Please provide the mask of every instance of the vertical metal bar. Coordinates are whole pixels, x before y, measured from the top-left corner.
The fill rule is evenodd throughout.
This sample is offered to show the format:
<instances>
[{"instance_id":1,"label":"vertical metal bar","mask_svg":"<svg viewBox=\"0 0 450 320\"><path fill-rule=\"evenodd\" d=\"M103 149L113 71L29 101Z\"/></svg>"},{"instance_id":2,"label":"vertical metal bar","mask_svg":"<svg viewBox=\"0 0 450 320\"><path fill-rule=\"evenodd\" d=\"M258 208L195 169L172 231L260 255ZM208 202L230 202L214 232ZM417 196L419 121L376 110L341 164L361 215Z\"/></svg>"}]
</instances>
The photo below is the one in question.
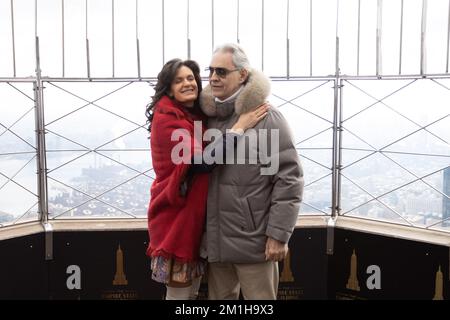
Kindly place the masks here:
<instances>
[{"instance_id":1,"label":"vertical metal bar","mask_svg":"<svg viewBox=\"0 0 450 320\"><path fill-rule=\"evenodd\" d=\"M114 0L110 0L112 1L112 76L114 79L115 75L115 13Z\"/></svg>"},{"instance_id":2,"label":"vertical metal bar","mask_svg":"<svg viewBox=\"0 0 450 320\"><path fill-rule=\"evenodd\" d=\"M448 25L447 42L447 47L446 64L446 68L445 72L448 73L449 71L449 58L450 40L450 0L449 0L448 13Z\"/></svg>"},{"instance_id":3,"label":"vertical metal bar","mask_svg":"<svg viewBox=\"0 0 450 320\"><path fill-rule=\"evenodd\" d=\"M35 106L35 122L36 148L36 157L37 179L38 202L38 218L41 222L42 218L42 204L40 192L41 190L41 175L40 164L41 166L40 159L41 154L40 151L40 129L39 116L40 112L39 107L39 95L38 90L39 86L38 81L34 80L33 83L34 100Z\"/></svg>"},{"instance_id":4,"label":"vertical metal bar","mask_svg":"<svg viewBox=\"0 0 450 320\"><path fill-rule=\"evenodd\" d=\"M327 224L327 236L326 255L334 255L334 249L335 235L334 233L336 221L341 212L341 171L342 165L341 161L342 155L342 143L341 145L342 138L341 134L342 130L342 96L343 80L339 78L339 73L337 69L336 77L334 81L334 102L333 135L332 162L332 203L331 214ZM339 57L337 54L337 61Z\"/></svg>"},{"instance_id":5,"label":"vertical metal bar","mask_svg":"<svg viewBox=\"0 0 450 320\"><path fill-rule=\"evenodd\" d=\"M187 51L188 49L188 59L191 59L191 39L186 40L188 41L187 46L188 46Z\"/></svg>"},{"instance_id":6,"label":"vertical metal bar","mask_svg":"<svg viewBox=\"0 0 450 320\"><path fill-rule=\"evenodd\" d=\"M339 42L339 17L339 6L340 2L341 1L337 0L336 15L335 35L335 75L338 77L340 73L339 56L340 49Z\"/></svg>"},{"instance_id":7,"label":"vertical metal bar","mask_svg":"<svg viewBox=\"0 0 450 320\"><path fill-rule=\"evenodd\" d=\"M337 133L338 129L338 112L339 100L338 102L339 94L339 85L338 81L339 75L336 75L336 77L334 80L334 100L333 123L333 139L332 144L333 142L332 149L332 188L331 211L331 217L334 218L337 216L337 158L338 150L337 152L338 144L338 140L337 142L338 137Z\"/></svg>"},{"instance_id":8,"label":"vertical metal bar","mask_svg":"<svg viewBox=\"0 0 450 320\"><path fill-rule=\"evenodd\" d=\"M334 128L333 133L333 172L332 171L333 188L331 220L332 222L339 214L339 192L340 156L340 131L341 125L340 121L341 97L340 97L342 81L340 78L340 47L338 27L339 17L339 0L337 2L336 25L336 33L335 37L336 41L335 64L334 97L334 115L333 124ZM331 245L326 252L332 255ZM334 228L334 224L330 227ZM329 238L327 242L331 242ZM334 232L333 235L333 241L334 239Z\"/></svg>"},{"instance_id":9,"label":"vertical metal bar","mask_svg":"<svg viewBox=\"0 0 450 320\"><path fill-rule=\"evenodd\" d=\"M165 0L161 0L162 4L162 62L163 66L165 62L165 9L164 4Z\"/></svg>"},{"instance_id":10,"label":"vertical metal bar","mask_svg":"<svg viewBox=\"0 0 450 320\"><path fill-rule=\"evenodd\" d=\"M376 74L377 76L381 74L382 53L381 50L382 30L382 0L377 0L377 19L376 40Z\"/></svg>"},{"instance_id":11,"label":"vertical metal bar","mask_svg":"<svg viewBox=\"0 0 450 320\"><path fill-rule=\"evenodd\" d=\"M139 39L136 39L136 52L137 56L138 72L138 78L141 79L141 50L139 44Z\"/></svg>"},{"instance_id":12,"label":"vertical metal bar","mask_svg":"<svg viewBox=\"0 0 450 320\"><path fill-rule=\"evenodd\" d=\"M403 40L403 20L404 6L404 2L405 1L401 0L401 8L400 27L400 39L399 58L399 76L402 72L402 58Z\"/></svg>"},{"instance_id":13,"label":"vertical metal bar","mask_svg":"<svg viewBox=\"0 0 450 320\"><path fill-rule=\"evenodd\" d=\"M35 39L38 35L37 29L38 27L38 9L37 0L35 0Z\"/></svg>"},{"instance_id":14,"label":"vertical metal bar","mask_svg":"<svg viewBox=\"0 0 450 320\"><path fill-rule=\"evenodd\" d=\"M286 64L287 71L286 76L287 74L287 79L291 78L290 77L290 39L288 39L290 38L286 39L286 44L287 58L287 66Z\"/></svg>"},{"instance_id":15,"label":"vertical metal bar","mask_svg":"<svg viewBox=\"0 0 450 320\"><path fill-rule=\"evenodd\" d=\"M339 95L340 91L339 82L340 75L339 62L339 43L338 28L339 6L339 1L337 4L336 23L335 46L336 44L335 57L335 68L334 91L334 100L333 123L333 136L332 159L332 196L331 203L332 201L331 219L333 219L337 216L338 212L338 196L337 192L338 170L338 156L339 152L338 147L339 146L338 141L339 121L338 123L339 115ZM327 248L327 253L331 254L330 253L330 248Z\"/></svg>"},{"instance_id":16,"label":"vertical metal bar","mask_svg":"<svg viewBox=\"0 0 450 320\"><path fill-rule=\"evenodd\" d=\"M261 71L264 71L264 24L265 4L265 0L262 0L262 11L261 16L262 14L261 21Z\"/></svg>"},{"instance_id":17,"label":"vertical metal bar","mask_svg":"<svg viewBox=\"0 0 450 320\"><path fill-rule=\"evenodd\" d=\"M312 76L313 65L312 58L312 50L313 40L312 36L313 32L313 23L312 25L313 15L312 17L313 11L312 0L310 0L310 76Z\"/></svg>"},{"instance_id":18,"label":"vertical metal bar","mask_svg":"<svg viewBox=\"0 0 450 320\"><path fill-rule=\"evenodd\" d=\"M35 102L35 114L36 132L37 154L36 154L38 182L38 213L40 222L44 226L45 236L45 260L53 260L53 229L48 218L48 193L47 174L46 157L45 134L45 130L43 88L44 90L41 74L40 62L39 37L35 36L36 60L36 79L33 83Z\"/></svg>"},{"instance_id":19,"label":"vertical metal bar","mask_svg":"<svg viewBox=\"0 0 450 320\"><path fill-rule=\"evenodd\" d=\"M211 52L213 52L215 47L215 43L214 34L215 32L214 27L215 23L214 11L214 0L211 0L211 44L212 48Z\"/></svg>"},{"instance_id":20,"label":"vertical metal bar","mask_svg":"<svg viewBox=\"0 0 450 320\"><path fill-rule=\"evenodd\" d=\"M87 77L90 79L91 78L90 73L90 54L89 45L89 41L90 40L86 39L86 47L87 63Z\"/></svg>"},{"instance_id":21,"label":"vertical metal bar","mask_svg":"<svg viewBox=\"0 0 450 320\"><path fill-rule=\"evenodd\" d=\"M16 77L16 66L15 47L15 37L14 18L14 0L11 0L10 2L11 16L11 23L12 41L12 47L13 65L13 76Z\"/></svg>"},{"instance_id":22,"label":"vertical metal bar","mask_svg":"<svg viewBox=\"0 0 450 320\"><path fill-rule=\"evenodd\" d=\"M187 53L188 59L191 59L191 47L190 30L190 0L187 0Z\"/></svg>"},{"instance_id":23,"label":"vertical metal bar","mask_svg":"<svg viewBox=\"0 0 450 320\"><path fill-rule=\"evenodd\" d=\"M334 243L335 235L334 237L335 223L335 217L330 217L330 219L328 221L326 231L327 229L326 242L326 254L329 255L333 255L334 253Z\"/></svg>"},{"instance_id":24,"label":"vertical metal bar","mask_svg":"<svg viewBox=\"0 0 450 320\"><path fill-rule=\"evenodd\" d=\"M287 7L286 26L286 76L288 80L290 76L290 48L289 29L289 0L287 0Z\"/></svg>"},{"instance_id":25,"label":"vertical metal bar","mask_svg":"<svg viewBox=\"0 0 450 320\"><path fill-rule=\"evenodd\" d=\"M41 159L46 155L42 144L41 136L43 135L41 119L42 110L40 107L40 97L41 95L39 83L43 83L39 80L35 80L33 84L35 107L35 121L37 149L36 163L38 171L37 174L38 206L39 221L43 224L45 232L45 260L49 260L53 259L53 230L51 225L48 221L48 214L44 214L47 209L46 195L44 186L46 186L46 172L43 168Z\"/></svg>"},{"instance_id":26,"label":"vertical metal bar","mask_svg":"<svg viewBox=\"0 0 450 320\"><path fill-rule=\"evenodd\" d=\"M340 82L339 54L340 54L339 45L338 21L339 19L339 1L337 2L336 23L336 30L335 39L336 43L335 58L335 68L334 91L334 100L333 123L333 136L332 159L332 203L331 218L329 222L333 222L333 224L329 229L334 226L334 220L337 216L339 212L338 185L339 163L339 136L340 124L338 120L340 113ZM331 255L333 251L331 246L327 244L327 253ZM329 238L327 242L333 243ZM334 236L334 233L330 234L329 230L327 233Z\"/></svg>"},{"instance_id":27,"label":"vertical metal bar","mask_svg":"<svg viewBox=\"0 0 450 320\"><path fill-rule=\"evenodd\" d=\"M138 78L141 79L141 69L140 52L140 46L139 39L136 39L137 53L137 62L138 74Z\"/></svg>"},{"instance_id":28,"label":"vertical metal bar","mask_svg":"<svg viewBox=\"0 0 450 320\"><path fill-rule=\"evenodd\" d=\"M341 186L342 154L342 127L343 117L342 119L343 111L343 87L344 87L342 78L339 81L339 102L338 115L337 120L338 118L338 122L337 131L338 129L337 138L338 143L337 150L337 161L336 170L337 168L336 175L337 180L336 183L336 215L339 216L341 211Z\"/></svg>"},{"instance_id":29,"label":"vertical metal bar","mask_svg":"<svg viewBox=\"0 0 450 320\"><path fill-rule=\"evenodd\" d=\"M64 79L65 75L65 15L64 0L61 0L62 7L61 5L62 13L62 20L61 18L62 26L62 76Z\"/></svg>"},{"instance_id":30,"label":"vertical metal bar","mask_svg":"<svg viewBox=\"0 0 450 320\"><path fill-rule=\"evenodd\" d=\"M39 37L35 37L36 51L36 81L34 82L35 98L36 107L35 111L36 115L36 122L37 126L36 130L37 138L37 166L39 183L38 187L39 203L38 201L39 218L42 223L46 223L48 220L48 206L47 183L47 172L45 148L45 127L44 116L43 93L43 84L41 76L39 45Z\"/></svg>"},{"instance_id":31,"label":"vertical metal bar","mask_svg":"<svg viewBox=\"0 0 450 320\"><path fill-rule=\"evenodd\" d=\"M240 0L237 0L237 32L236 36L238 45L240 42L240 32L239 34L240 28Z\"/></svg>"},{"instance_id":32,"label":"vertical metal bar","mask_svg":"<svg viewBox=\"0 0 450 320\"><path fill-rule=\"evenodd\" d=\"M85 0L85 18L86 16L85 23L85 38L88 39L88 0Z\"/></svg>"},{"instance_id":33,"label":"vertical metal bar","mask_svg":"<svg viewBox=\"0 0 450 320\"><path fill-rule=\"evenodd\" d=\"M359 75L360 57L360 19L361 15L360 10L361 4L361 0L358 0L358 19L357 36L357 73L355 74Z\"/></svg>"},{"instance_id":34,"label":"vertical metal bar","mask_svg":"<svg viewBox=\"0 0 450 320\"><path fill-rule=\"evenodd\" d=\"M90 73L90 51L89 47L88 30L88 0L86 0L85 3L85 10L86 8L85 15L86 18L85 23L86 21L85 30L86 47L87 71L87 76L89 79L91 78Z\"/></svg>"},{"instance_id":35,"label":"vertical metal bar","mask_svg":"<svg viewBox=\"0 0 450 320\"><path fill-rule=\"evenodd\" d=\"M422 0L422 10L421 31L421 49L420 70L420 74L422 75L427 72L426 71L426 34L427 14L427 0Z\"/></svg>"},{"instance_id":36,"label":"vertical metal bar","mask_svg":"<svg viewBox=\"0 0 450 320\"><path fill-rule=\"evenodd\" d=\"M42 99L42 85L40 61L39 50L39 37L35 37L36 71L36 81L34 82L36 110L35 108L36 116L36 137L37 151L36 158L38 162L37 165L39 184L38 188L39 200L39 218L42 222L48 218L45 216L46 210L46 203L44 195L43 181L45 180L44 174L45 168L43 165L43 158L45 158L45 154L43 148L41 137L44 132L41 120L42 110L41 97Z\"/></svg>"},{"instance_id":37,"label":"vertical metal bar","mask_svg":"<svg viewBox=\"0 0 450 320\"><path fill-rule=\"evenodd\" d=\"M44 222L45 240L45 260L53 260L53 227L50 223L46 222L45 224Z\"/></svg>"},{"instance_id":38,"label":"vertical metal bar","mask_svg":"<svg viewBox=\"0 0 450 320\"><path fill-rule=\"evenodd\" d=\"M139 0L136 0L135 3L135 33L136 39L138 39L139 33L138 12L138 4Z\"/></svg>"},{"instance_id":39,"label":"vertical metal bar","mask_svg":"<svg viewBox=\"0 0 450 320\"><path fill-rule=\"evenodd\" d=\"M136 22L136 38L137 60L137 64L138 78L141 79L141 69L140 52L139 33L138 8L138 4L139 0L136 0L135 6L136 10L135 16Z\"/></svg>"},{"instance_id":40,"label":"vertical metal bar","mask_svg":"<svg viewBox=\"0 0 450 320\"><path fill-rule=\"evenodd\" d=\"M37 123L36 131L37 137L37 155L38 185L38 215L41 223L43 224L45 232L45 259L49 260L53 259L53 235L51 226L48 222L48 196L47 173L46 158L45 135L44 108L43 89L44 89L41 75L40 58L40 50L38 32L38 11L37 0L35 2L35 46L36 68L36 79L34 83L35 95L35 105L36 103L35 115Z\"/></svg>"}]
</instances>

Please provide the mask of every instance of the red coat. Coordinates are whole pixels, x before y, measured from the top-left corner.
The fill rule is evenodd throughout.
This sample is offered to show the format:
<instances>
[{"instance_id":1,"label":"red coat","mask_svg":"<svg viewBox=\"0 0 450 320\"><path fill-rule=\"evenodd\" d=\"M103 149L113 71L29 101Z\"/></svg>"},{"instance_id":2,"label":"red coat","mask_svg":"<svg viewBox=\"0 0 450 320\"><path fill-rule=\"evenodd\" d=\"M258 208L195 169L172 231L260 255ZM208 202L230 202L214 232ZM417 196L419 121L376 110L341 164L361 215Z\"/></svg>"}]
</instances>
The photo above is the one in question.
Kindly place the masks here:
<instances>
[{"instance_id":1,"label":"red coat","mask_svg":"<svg viewBox=\"0 0 450 320\"><path fill-rule=\"evenodd\" d=\"M192 152L201 153L205 145L200 141L194 145L194 120L202 120L187 111L184 107L176 104L165 95L156 105L152 122L151 141L152 162L156 177L151 187L151 198L148 211L148 226L150 241L147 251L148 256L163 256L167 258L174 258L181 262L190 262L198 259L200 242L204 230L208 184L208 174L195 174L185 197L180 194L180 186L183 182L190 165L185 163L175 164L171 158L172 151L174 147L180 148L180 143L191 150L190 154L179 152L188 159L192 159ZM172 132L177 129L185 129L186 136L176 141L171 141ZM202 136L206 127L202 126Z\"/></svg>"}]
</instances>

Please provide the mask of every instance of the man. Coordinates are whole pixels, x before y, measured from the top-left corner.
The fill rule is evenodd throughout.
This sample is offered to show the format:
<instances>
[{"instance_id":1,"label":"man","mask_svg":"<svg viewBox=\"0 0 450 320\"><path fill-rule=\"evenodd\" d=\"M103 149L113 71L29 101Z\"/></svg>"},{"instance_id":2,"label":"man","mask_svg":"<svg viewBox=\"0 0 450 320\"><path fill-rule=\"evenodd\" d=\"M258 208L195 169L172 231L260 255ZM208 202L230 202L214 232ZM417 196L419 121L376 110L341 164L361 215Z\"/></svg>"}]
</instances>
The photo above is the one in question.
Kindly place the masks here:
<instances>
[{"instance_id":1,"label":"man","mask_svg":"<svg viewBox=\"0 0 450 320\"><path fill-rule=\"evenodd\" d=\"M227 155L227 163L216 168L210 175L207 208L207 250L209 266L208 273L208 290L210 299L239 299L240 289L245 299L276 299L279 279L278 262L284 259L288 249L287 245L297 219L303 188L303 173L287 122L277 108L270 108L266 117L255 126L252 134L251 130L247 130L237 141L233 165ZM270 81L261 73L251 68L247 57L242 48L234 44L227 44L215 49L209 69L209 86L202 92L201 101L202 110L208 115L208 128L215 128L223 132L232 127L241 113L251 110L265 102L270 92ZM251 143L251 137L256 139L257 143Z\"/></svg>"}]
</instances>

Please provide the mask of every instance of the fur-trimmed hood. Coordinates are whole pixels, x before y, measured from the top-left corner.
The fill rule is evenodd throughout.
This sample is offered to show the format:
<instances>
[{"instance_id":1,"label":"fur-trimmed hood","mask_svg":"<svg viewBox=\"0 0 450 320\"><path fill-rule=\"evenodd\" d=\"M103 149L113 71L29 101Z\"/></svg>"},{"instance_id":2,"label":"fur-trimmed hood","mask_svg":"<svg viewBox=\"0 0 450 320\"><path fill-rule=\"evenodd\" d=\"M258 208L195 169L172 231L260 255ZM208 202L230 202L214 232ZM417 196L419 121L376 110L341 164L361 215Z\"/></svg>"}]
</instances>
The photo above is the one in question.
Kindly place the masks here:
<instances>
[{"instance_id":1,"label":"fur-trimmed hood","mask_svg":"<svg viewBox=\"0 0 450 320\"><path fill-rule=\"evenodd\" d=\"M262 72L255 70L250 70L247 82L237 98L235 105L235 113L239 115L255 108L265 102L270 93L270 81ZM203 112L209 117L214 117L217 115L215 99L211 91L211 87L209 84L201 93L200 102Z\"/></svg>"}]
</instances>

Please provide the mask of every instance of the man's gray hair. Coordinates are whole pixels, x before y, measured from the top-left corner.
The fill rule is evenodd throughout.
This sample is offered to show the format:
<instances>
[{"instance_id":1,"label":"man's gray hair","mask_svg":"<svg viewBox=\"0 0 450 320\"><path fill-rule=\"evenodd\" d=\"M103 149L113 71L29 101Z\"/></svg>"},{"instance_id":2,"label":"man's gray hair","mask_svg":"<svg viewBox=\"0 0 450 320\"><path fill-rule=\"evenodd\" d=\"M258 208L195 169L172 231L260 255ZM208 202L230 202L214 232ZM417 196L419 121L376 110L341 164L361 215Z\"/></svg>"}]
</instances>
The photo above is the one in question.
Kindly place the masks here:
<instances>
[{"instance_id":1,"label":"man's gray hair","mask_svg":"<svg viewBox=\"0 0 450 320\"><path fill-rule=\"evenodd\" d=\"M242 48L242 47L237 44L231 43L227 43L217 47L214 51L214 53L220 52L224 53L228 52L232 54L232 59L233 63L237 68L241 69L245 69L249 71L251 70L251 68L249 60L246 54Z\"/></svg>"}]
</instances>

